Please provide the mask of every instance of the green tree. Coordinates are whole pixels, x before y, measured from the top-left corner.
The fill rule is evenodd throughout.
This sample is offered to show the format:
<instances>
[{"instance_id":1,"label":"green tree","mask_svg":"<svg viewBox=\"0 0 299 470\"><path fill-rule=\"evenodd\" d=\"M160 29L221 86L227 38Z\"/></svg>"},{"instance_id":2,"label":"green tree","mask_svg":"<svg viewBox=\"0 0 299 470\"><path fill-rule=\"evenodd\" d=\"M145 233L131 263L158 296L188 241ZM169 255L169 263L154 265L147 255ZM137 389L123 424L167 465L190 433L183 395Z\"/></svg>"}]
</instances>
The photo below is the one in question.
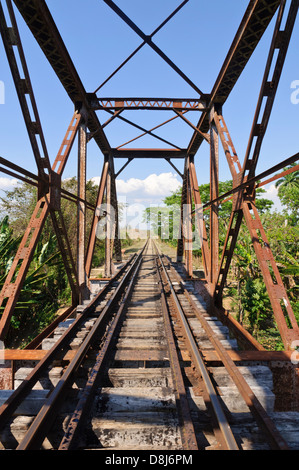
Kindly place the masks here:
<instances>
[{"instance_id":1,"label":"green tree","mask_svg":"<svg viewBox=\"0 0 299 470\"><path fill-rule=\"evenodd\" d=\"M297 225L299 218L299 170L298 170L284 176L276 181L275 185L278 189L278 195L280 199L283 206L285 206L290 215L290 221L293 225ZM288 167L284 168L285 171L296 166L298 164L295 162Z\"/></svg>"},{"instance_id":2,"label":"green tree","mask_svg":"<svg viewBox=\"0 0 299 470\"><path fill-rule=\"evenodd\" d=\"M11 327L6 342L17 347L22 343L23 338L33 338L52 321L59 308L70 305L71 299L71 292L54 230L52 224L51 217L48 217L35 251L12 318ZM5 196L1 198L1 209L5 216L0 223L0 289L2 288L25 230L27 226L36 203L36 188L28 184L21 184L13 191L6 191ZM76 203L62 199L61 206L70 242L75 257L76 252L77 208ZM104 257L104 241L97 240L94 259L94 263L100 263ZM87 186L87 200L95 206L97 195L97 187L88 181ZM78 193L76 177L63 182L63 188L74 194ZM88 232L93 216L93 211L87 210L87 226L86 241L88 238ZM5 306L5 300L0 311L1 315Z\"/></svg>"},{"instance_id":3,"label":"green tree","mask_svg":"<svg viewBox=\"0 0 299 470\"><path fill-rule=\"evenodd\" d=\"M250 234L243 219L240 229L237 243L234 252L224 296L231 301L231 308L238 318L265 346L270 348L281 349L282 344L278 330L274 320L269 297L265 287L259 264L253 246ZM274 256L281 274L293 307L296 318L299 323L298 287L298 251L299 231L298 227L287 223L285 214L270 211L274 202L262 197L265 191L260 188L256 192L256 204ZM220 254L222 249L232 209L232 201L228 200L219 204L219 234ZM164 203L168 206L174 205L181 206L182 187L165 199ZM204 184L199 187L202 203L207 203L210 199L210 184ZM232 180L219 183L219 193L224 194L232 189ZM204 213L207 232L209 237L209 208Z\"/></svg>"}]
</instances>

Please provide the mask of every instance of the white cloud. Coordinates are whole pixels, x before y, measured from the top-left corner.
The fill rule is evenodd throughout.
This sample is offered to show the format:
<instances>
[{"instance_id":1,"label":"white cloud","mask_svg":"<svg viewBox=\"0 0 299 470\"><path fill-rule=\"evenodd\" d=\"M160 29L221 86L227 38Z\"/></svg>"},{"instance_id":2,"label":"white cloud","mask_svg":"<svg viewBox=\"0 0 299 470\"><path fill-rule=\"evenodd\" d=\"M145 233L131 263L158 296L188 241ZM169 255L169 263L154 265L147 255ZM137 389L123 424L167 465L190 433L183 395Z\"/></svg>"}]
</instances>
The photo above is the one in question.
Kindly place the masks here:
<instances>
[{"instance_id":1,"label":"white cloud","mask_svg":"<svg viewBox=\"0 0 299 470\"><path fill-rule=\"evenodd\" d=\"M130 178L128 180L118 179L116 181L117 192L119 196L127 196L134 200L135 202L140 203L144 201L149 201L163 198L169 195L174 191L175 191L181 186L181 182L178 180L177 175L169 171L168 173L154 174L149 175L146 179ZM100 177L93 177L91 180L97 185L100 183Z\"/></svg>"},{"instance_id":2,"label":"white cloud","mask_svg":"<svg viewBox=\"0 0 299 470\"><path fill-rule=\"evenodd\" d=\"M274 206L272 206L272 210L276 210L280 211L283 209L279 198L278 195L278 188L275 187L275 184L270 184L263 187L264 190L265 188L266 193L264 193L261 197L268 199L269 199L274 202Z\"/></svg>"},{"instance_id":3,"label":"white cloud","mask_svg":"<svg viewBox=\"0 0 299 470\"><path fill-rule=\"evenodd\" d=\"M164 197L171 194L172 192L177 190L181 186L181 182L178 180L176 175L170 172L169 173L153 174L144 179L131 178L126 181L121 179L116 182L118 194L132 195L130 196L136 195L139 199L144 196L146 197L151 196L156 199L157 198Z\"/></svg>"},{"instance_id":4,"label":"white cloud","mask_svg":"<svg viewBox=\"0 0 299 470\"><path fill-rule=\"evenodd\" d=\"M13 179L5 177L0 177L0 190L11 190L15 187L16 187L19 181L17 179Z\"/></svg>"}]
</instances>

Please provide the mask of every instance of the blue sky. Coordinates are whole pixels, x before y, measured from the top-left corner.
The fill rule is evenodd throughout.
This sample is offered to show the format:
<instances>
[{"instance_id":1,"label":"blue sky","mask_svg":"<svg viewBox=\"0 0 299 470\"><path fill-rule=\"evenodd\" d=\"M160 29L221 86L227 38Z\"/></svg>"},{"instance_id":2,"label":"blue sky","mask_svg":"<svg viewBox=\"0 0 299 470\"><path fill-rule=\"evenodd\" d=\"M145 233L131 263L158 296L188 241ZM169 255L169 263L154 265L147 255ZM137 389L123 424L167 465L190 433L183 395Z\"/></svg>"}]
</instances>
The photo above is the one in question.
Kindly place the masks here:
<instances>
[{"instance_id":1,"label":"blue sky","mask_svg":"<svg viewBox=\"0 0 299 470\"><path fill-rule=\"evenodd\" d=\"M185 74L204 92L210 92L247 6L248 1L232 0L219 0L209 1L190 0L176 16L154 37L154 41ZM93 92L142 41L102 0L89 0L85 2L77 0L47 0L48 5L85 87L88 92ZM17 18L51 162L53 162L73 113L73 105L22 19L17 12ZM299 79L299 63L298 58L299 26L297 17L293 35L267 133L263 145L257 171L260 172L298 152L299 106L291 103L292 82ZM153 51L145 45L142 50L112 79L99 91L99 96L129 96L195 98L196 92ZM241 162L245 153L274 25L273 20L270 25L224 107L223 112ZM0 105L0 155L36 173L36 167L3 47L0 41L0 54L1 58L0 79L5 85L5 103ZM122 173L118 185L119 197L127 197L131 201L148 203L160 201L180 184L180 178L165 161L134 160ZM173 0L125 0L115 1L125 12L146 34L150 34L181 2ZM155 132L181 147L187 147L194 131L179 119ZM115 147L137 136L141 132L115 119L105 130L111 146ZM170 112L131 111L123 115L148 129L173 116ZM209 148L204 143L195 158L199 184L209 182ZM101 170L103 158L95 143L91 142L88 147L88 178L97 178ZM64 174L65 179L77 174L77 158L75 145ZM164 147L162 142L146 136L129 146L139 147ZM220 153L220 180L231 179L224 154ZM0 173L0 190L13 184L5 174ZM110 116L102 111L98 116L102 124ZM199 115L189 113L189 118L196 125ZM121 167L124 161L116 161L116 171ZM176 164L182 172L182 161Z\"/></svg>"}]
</instances>

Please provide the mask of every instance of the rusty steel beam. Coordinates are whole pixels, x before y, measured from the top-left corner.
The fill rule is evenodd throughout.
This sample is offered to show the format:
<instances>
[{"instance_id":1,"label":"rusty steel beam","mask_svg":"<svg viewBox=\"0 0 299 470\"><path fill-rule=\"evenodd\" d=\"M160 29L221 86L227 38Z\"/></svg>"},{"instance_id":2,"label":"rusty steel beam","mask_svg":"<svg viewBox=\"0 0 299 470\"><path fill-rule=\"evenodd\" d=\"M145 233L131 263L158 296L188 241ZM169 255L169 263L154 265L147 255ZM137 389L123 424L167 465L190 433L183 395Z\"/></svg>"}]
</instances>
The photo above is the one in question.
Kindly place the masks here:
<instances>
[{"instance_id":1,"label":"rusty steel beam","mask_svg":"<svg viewBox=\"0 0 299 470\"><path fill-rule=\"evenodd\" d=\"M169 148L163 148L159 149L153 148L154 149L148 148L144 148L138 149L134 148L132 149L127 148L123 149L112 149L111 154L114 158L122 158L126 159L131 158L164 158L175 159L179 158L180 159L185 158L186 150L181 150L173 148L167 149Z\"/></svg>"},{"instance_id":2,"label":"rusty steel beam","mask_svg":"<svg viewBox=\"0 0 299 470\"><path fill-rule=\"evenodd\" d=\"M210 143L210 138L208 133L203 132L195 126L192 123L192 122L185 117L182 112L177 109L174 108L173 110L177 115L179 117L184 121L193 129L194 129L197 134L198 134L205 140L209 143Z\"/></svg>"},{"instance_id":3,"label":"rusty steel beam","mask_svg":"<svg viewBox=\"0 0 299 470\"><path fill-rule=\"evenodd\" d=\"M188 160L189 159L185 158L184 168L183 181L182 190L181 203L180 224L178 237L177 250L177 262L182 262L184 257L184 246L185 242L184 237L184 232L183 227L184 221L184 217L183 210L184 212L184 207L187 203L187 198L188 176L189 178L188 171Z\"/></svg>"},{"instance_id":4,"label":"rusty steel beam","mask_svg":"<svg viewBox=\"0 0 299 470\"><path fill-rule=\"evenodd\" d=\"M0 306L2 306L5 300L7 300L0 321L0 340L4 340L9 328L12 315L24 282L40 235L49 211L49 201L43 196L38 202L33 213L13 261L12 265L6 278L0 293Z\"/></svg>"},{"instance_id":5,"label":"rusty steel beam","mask_svg":"<svg viewBox=\"0 0 299 470\"><path fill-rule=\"evenodd\" d=\"M278 362L289 363L292 359L293 351L279 351L257 350L226 350L226 352L232 361L236 362L236 363L244 361L252 362ZM11 350L9 349L4 350L4 361L36 361L38 362L44 359L48 352L47 350L29 348L24 350L16 349ZM205 362L217 362L221 361L221 358L215 349L210 350L202 350L202 354ZM68 362L72 360L76 353L76 350L68 350L62 358L62 360Z\"/></svg>"},{"instance_id":6,"label":"rusty steel beam","mask_svg":"<svg viewBox=\"0 0 299 470\"><path fill-rule=\"evenodd\" d=\"M98 192L96 207L94 214L89 236L89 240L87 246L85 258L85 267L86 277L89 279L92 265L92 260L94 252L96 242L97 234L97 227L99 222L101 218L101 214L100 209L104 199L104 195L106 186L109 166L109 162L106 156L103 166Z\"/></svg>"},{"instance_id":7,"label":"rusty steel beam","mask_svg":"<svg viewBox=\"0 0 299 470\"><path fill-rule=\"evenodd\" d=\"M283 342L286 349L290 349L293 341L299 339L299 327L296 321L286 290L284 286L259 215L255 205L255 193L251 191L247 192L244 191L237 193L237 197L233 203L233 208L222 254L216 289L216 300L218 304L221 303L222 294L225 286L226 280L236 244L243 217L249 230L253 245L267 290L277 325ZM220 125L220 120L215 112L214 119L228 162L234 182L239 181L242 173L242 168L223 117L221 116L222 125ZM229 148L233 149L233 156L231 153ZM290 323L291 327L289 327L286 316Z\"/></svg>"},{"instance_id":8,"label":"rusty steel beam","mask_svg":"<svg viewBox=\"0 0 299 470\"><path fill-rule=\"evenodd\" d=\"M39 175L45 182L38 181L38 187L39 197L44 196L48 192L49 176L51 167L40 119L33 90L27 65L16 20L11 0L6 0L10 20L12 26L8 27L2 4L0 2L0 30L9 65L15 86L32 149L37 166ZM28 101L30 103L33 113L32 117ZM16 48L18 52L16 55ZM40 146L38 140L40 140Z\"/></svg>"},{"instance_id":9,"label":"rusty steel beam","mask_svg":"<svg viewBox=\"0 0 299 470\"><path fill-rule=\"evenodd\" d=\"M183 180L184 176L178 169L171 161L169 158L165 158L165 159L170 165L177 173Z\"/></svg>"},{"instance_id":10,"label":"rusty steel beam","mask_svg":"<svg viewBox=\"0 0 299 470\"><path fill-rule=\"evenodd\" d=\"M111 156L109 159L109 165L107 177L106 188L106 201L105 228L106 232L105 239L105 278L111 278L114 274L113 251L115 241L116 231L116 215L115 200L114 183L113 160Z\"/></svg>"},{"instance_id":11,"label":"rusty steel beam","mask_svg":"<svg viewBox=\"0 0 299 470\"><path fill-rule=\"evenodd\" d=\"M109 109L105 109L105 111L112 114L114 118L115 117L116 117L126 123L144 132L144 135L147 134L155 138L156 139L161 141L166 144L174 147L178 149L179 150L181 150L181 148L172 143L149 130L147 130L143 127L126 118L116 111L113 115L113 112ZM120 108L121 111L124 108ZM126 143L122 145L125 145L129 142ZM117 115L115 114L118 113Z\"/></svg>"},{"instance_id":12,"label":"rusty steel beam","mask_svg":"<svg viewBox=\"0 0 299 470\"><path fill-rule=\"evenodd\" d=\"M125 97L117 98L103 98L105 97L98 98L96 97L90 101L92 108L96 110L117 110L121 109L136 110L166 110L170 111L174 110L183 111L206 111L206 103L202 100L198 99L166 98L123 98Z\"/></svg>"},{"instance_id":13,"label":"rusty steel beam","mask_svg":"<svg viewBox=\"0 0 299 470\"><path fill-rule=\"evenodd\" d=\"M50 192L38 200L28 225L15 256L11 267L0 293L0 306L6 301L3 313L0 322L0 337L2 341L7 334L9 327L11 318L32 260L33 255L44 226L47 217L51 212L52 220L70 284L72 290L73 298L76 299L78 293L77 288L76 273L73 260L63 219L60 208L60 192L57 184L61 179L62 174L73 144L81 118L81 114L75 113L63 141L51 170L51 178L56 174L54 190L50 188Z\"/></svg>"},{"instance_id":14,"label":"rusty steel beam","mask_svg":"<svg viewBox=\"0 0 299 470\"><path fill-rule=\"evenodd\" d=\"M202 205L196 171L193 158L189 156L188 159L188 165L189 169L190 181L195 207L195 221L200 239L202 254L203 263L205 275L210 289L211 283L211 273L210 269L211 263L211 253L208 241L206 226L203 215Z\"/></svg>"},{"instance_id":15,"label":"rusty steel beam","mask_svg":"<svg viewBox=\"0 0 299 470\"><path fill-rule=\"evenodd\" d=\"M193 277L193 244L192 221L192 193L190 177L190 173L191 172L187 171L186 192L186 204L184 208L183 219L184 217L183 223L184 237L183 235L184 245L185 263L187 275L191 278Z\"/></svg>"},{"instance_id":16,"label":"rusty steel beam","mask_svg":"<svg viewBox=\"0 0 299 470\"><path fill-rule=\"evenodd\" d=\"M77 261L78 284L79 286L81 303L87 296L87 282L85 268L85 249L86 243L85 239L86 233L86 204L79 200L77 207L77 251L76 249ZM82 122L79 127L78 134L78 150L77 193L81 200L86 200L86 181L87 159L87 130L85 122Z\"/></svg>"},{"instance_id":17,"label":"rusty steel beam","mask_svg":"<svg viewBox=\"0 0 299 470\"><path fill-rule=\"evenodd\" d=\"M210 261L211 285L212 290L211 295L214 296L214 292L217 281L219 261L219 230L218 207L218 202L211 204L210 209L210 254L211 252ZM218 199L219 194L219 141L217 129L213 120L210 122L210 200Z\"/></svg>"},{"instance_id":18,"label":"rusty steel beam","mask_svg":"<svg viewBox=\"0 0 299 470\"><path fill-rule=\"evenodd\" d=\"M230 94L262 37L278 8L280 4L280 0L250 0L247 8L234 39L210 94L210 102L207 106L211 106L216 103L222 105L226 102ZM188 146L188 154L195 156L204 139L195 131ZM196 127L205 134L209 129L209 117L208 113L203 113Z\"/></svg>"},{"instance_id":19,"label":"rusty steel beam","mask_svg":"<svg viewBox=\"0 0 299 470\"><path fill-rule=\"evenodd\" d=\"M111 175L111 200L112 206L114 210L115 222L114 240L113 244L116 262L122 262L121 241L120 237L119 216L119 211L117 198L116 183L116 178L113 158L111 157L110 161Z\"/></svg>"},{"instance_id":20,"label":"rusty steel beam","mask_svg":"<svg viewBox=\"0 0 299 470\"><path fill-rule=\"evenodd\" d=\"M114 72L109 75L107 79L96 89L94 93L97 93L115 74L119 72L123 66L129 62L142 48L142 47L146 45L146 41L144 41L121 63ZM181 10L184 5L188 3L189 0L185 0L158 26L158 27L154 30L150 36L151 38L159 32L177 13Z\"/></svg>"},{"instance_id":21,"label":"rusty steel beam","mask_svg":"<svg viewBox=\"0 0 299 470\"><path fill-rule=\"evenodd\" d=\"M144 42L152 48L171 68L189 84L189 86L193 88L199 96L204 96L203 92L184 74L180 68L176 66L172 60L168 58L164 52L153 42L151 37L143 33L143 32L123 11L111 0L103 0L124 22L137 34L142 38Z\"/></svg>"},{"instance_id":22,"label":"rusty steel beam","mask_svg":"<svg viewBox=\"0 0 299 470\"><path fill-rule=\"evenodd\" d=\"M103 130L99 120L94 110L89 107L88 96L76 69L55 23L48 7L44 0L13 0L23 18L42 50L71 100L77 108L80 103L88 110L88 117L87 126L92 134L94 132L94 139L97 144L104 155L110 153L110 145Z\"/></svg>"},{"instance_id":23,"label":"rusty steel beam","mask_svg":"<svg viewBox=\"0 0 299 470\"><path fill-rule=\"evenodd\" d=\"M262 144L268 125L275 98L287 52L298 11L299 5L299 0L292 0L288 13L284 29L280 30L283 21L286 4L286 0L282 0L275 26L269 53L257 105L247 148L243 165L241 183L245 177L251 178L254 177ZM262 116L260 116L264 99L265 105ZM275 61L275 51L279 51ZM256 137L256 141L252 153L251 151ZM274 63L274 71L271 71Z\"/></svg>"},{"instance_id":24,"label":"rusty steel beam","mask_svg":"<svg viewBox=\"0 0 299 470\"><path fill-rule=\"evenodd\" d=\"M129 158L127 161L120 169L115 175L115 180L122 172L133 160L133 158Z\"/></svg>"}]
</instances>

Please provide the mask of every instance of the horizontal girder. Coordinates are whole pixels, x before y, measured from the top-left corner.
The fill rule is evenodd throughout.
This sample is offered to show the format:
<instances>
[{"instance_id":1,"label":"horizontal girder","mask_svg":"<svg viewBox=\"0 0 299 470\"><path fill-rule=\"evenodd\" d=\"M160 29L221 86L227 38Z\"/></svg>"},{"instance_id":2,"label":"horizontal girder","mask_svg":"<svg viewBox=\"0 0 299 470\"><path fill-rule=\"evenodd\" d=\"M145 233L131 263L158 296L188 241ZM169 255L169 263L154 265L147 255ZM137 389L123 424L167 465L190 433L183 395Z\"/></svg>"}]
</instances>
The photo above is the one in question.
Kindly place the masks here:
<instances>
[{"instance_id":1,"label":"horizontal girder","mask_svg":"<svg viewBox=\"0 0 299 470\"><path fill-rule=\"evenodd\" d=\"M179 110L194 111L202 111L206 110L206 105L204 101L198 99L162 98L99 98L95 97L91 102L92 109L110 109L114 110L123 109L137 109L160 110L171 110L174 108Z\"/></svg>"}]
</instances>

